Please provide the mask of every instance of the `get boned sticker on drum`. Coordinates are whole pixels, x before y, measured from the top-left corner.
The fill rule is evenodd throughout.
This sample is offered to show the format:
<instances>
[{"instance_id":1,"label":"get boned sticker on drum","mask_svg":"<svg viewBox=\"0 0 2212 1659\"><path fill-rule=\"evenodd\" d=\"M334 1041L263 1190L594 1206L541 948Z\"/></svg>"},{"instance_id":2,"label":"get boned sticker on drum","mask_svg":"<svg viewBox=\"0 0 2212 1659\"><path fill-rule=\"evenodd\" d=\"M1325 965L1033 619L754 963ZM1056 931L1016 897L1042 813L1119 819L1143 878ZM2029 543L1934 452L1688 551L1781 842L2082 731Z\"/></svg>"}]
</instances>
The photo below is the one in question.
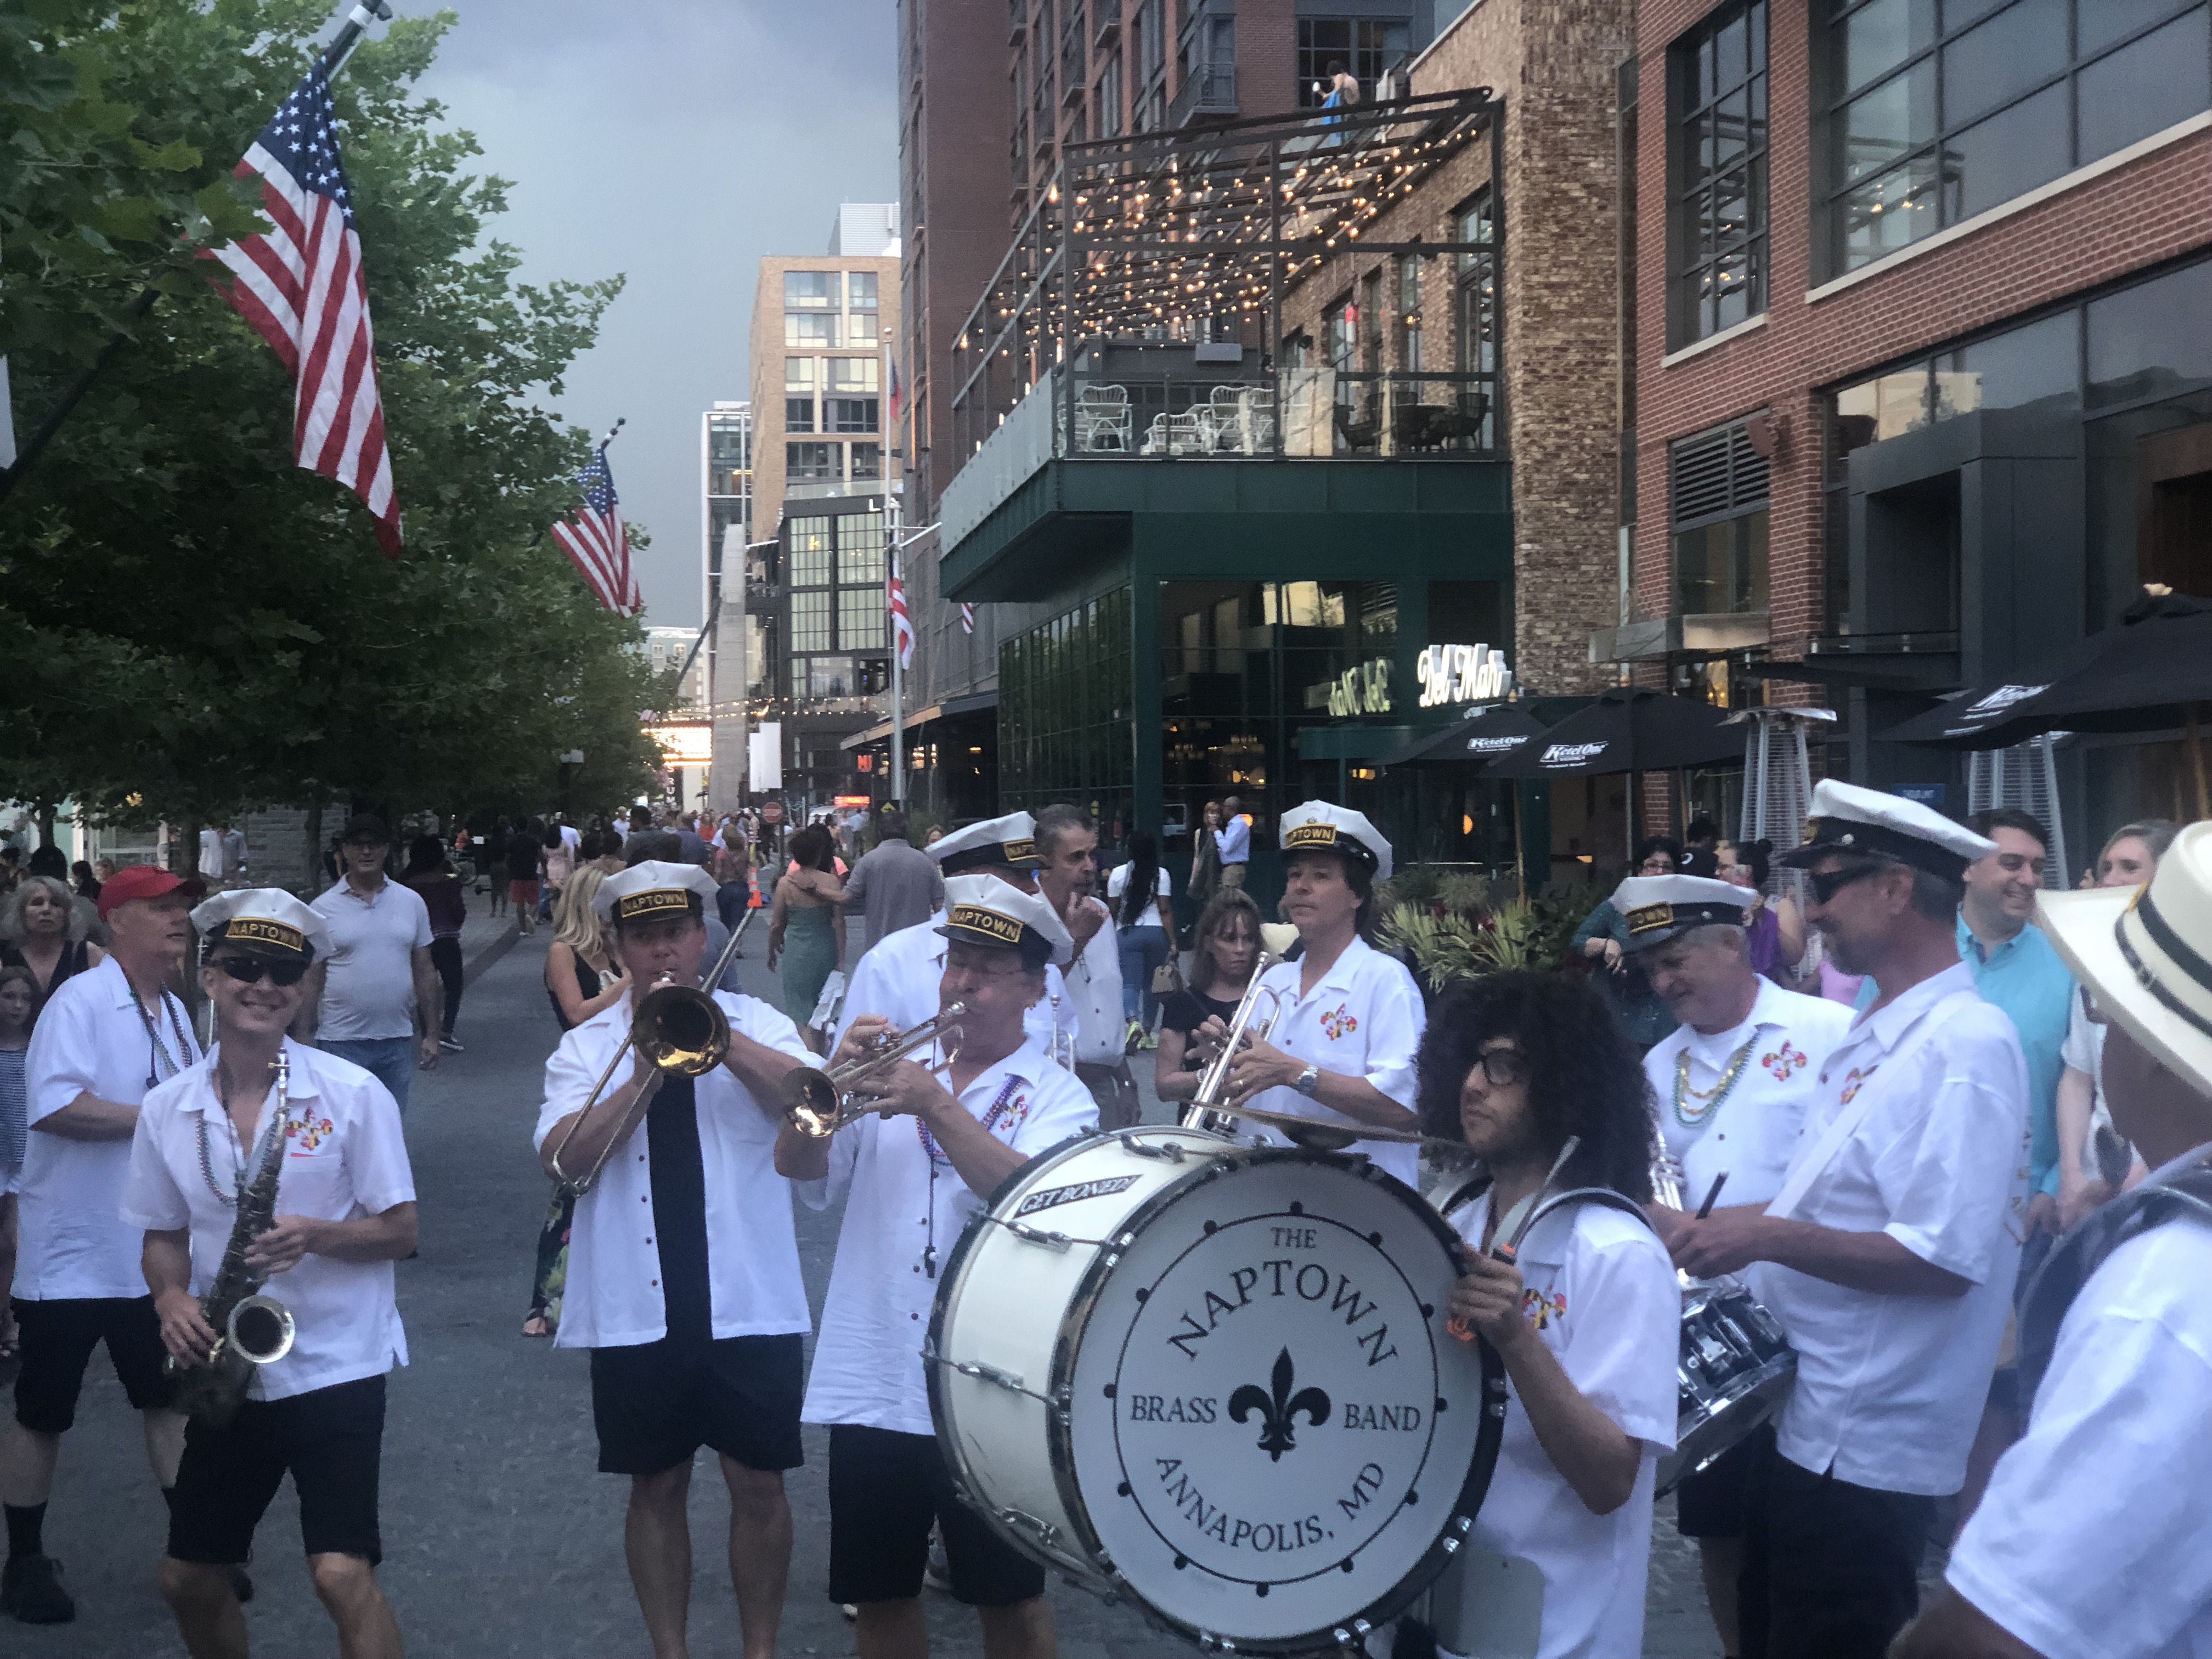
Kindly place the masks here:
<instances>
[{"instance_id":1,"label":"get boned sticker on drum","mask_svg":"<svg viewBox=\"0 0 2212 1659\"><path fill-rule=\"evenodd\" d=\"M1333 1644L1338 1632L1391 1617L1445 1565L1466 1534L1494 1462L1480 1352L1446 1334L1444 1302L1456 1273L1450 1232L1416 1196L1358 1158L1245 1146L1186 1130L1146 1130L1097 1138L1074 1167L1040 1170L993 1205L1001 1216L1058 1192L1092 1193L1141 1170L1134 1203L1116 1224L1090 1234L1099 1249L1069 1285L1051 1355L1047 1430L1058 1503L1012 1497L1022 1484L963 1424L952 1456L963 1484L1016 1540L1060 1567L1085 1557L1096 1586L1133 1595L1189 1636L1251 1650L1296 1651ZM1187 1155L1182 1169L1161 1171L1157 1144L1172 1139ZM1032 1209L1020 1224L1077 1228ZM941 1346L960 1342L957 1318L939 1321ZM1012 1231L978 1221L986 1239Z\"/></svg>"}]
</instances>

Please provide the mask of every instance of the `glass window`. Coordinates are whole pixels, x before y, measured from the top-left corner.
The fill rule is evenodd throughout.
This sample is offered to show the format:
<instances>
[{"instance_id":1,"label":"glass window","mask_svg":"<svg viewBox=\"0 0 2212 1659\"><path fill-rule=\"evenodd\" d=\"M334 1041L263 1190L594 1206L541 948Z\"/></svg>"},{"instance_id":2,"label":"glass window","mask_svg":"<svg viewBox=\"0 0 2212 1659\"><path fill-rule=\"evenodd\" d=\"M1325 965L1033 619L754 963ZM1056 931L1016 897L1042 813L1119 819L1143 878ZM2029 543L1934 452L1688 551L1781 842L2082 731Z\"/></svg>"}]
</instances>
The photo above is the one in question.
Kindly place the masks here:
<instances>
[{"instance_id":1,"label":"glass window","mask_svg":"<svg viewBox=\"0 0 2212 1659\"><path fill-rule=\"evenodd\" d=\"M787 443L787 480L790 482L813 481L833 479L838 477L835 452L841 447L823 442Z\"/></svg>"},{"instance_id":2,"label":"glass window","mask_svg":"<svg viewBox=\"0 0 2212 1659\"><path fill-rule=\"evenodd\" d=\"M2014 410L2035 406L2053 412L2078 410L2079 313L2070 311L1938 356L1934 364L1934 419L1938 422L1979 410Z\"/></svg>"},{"instance_id":3,"label":"glass window","mask_svg":"<svg viewBox=\"0 0 2212 1659\"><path fill-rule=\"evenodd\" d=\"M882 445L876 443L854 443L851 447L852 478L856 481L880 480L883 477Z\"/></svg>"},{"instance_id":4,"label":"glass window","mask_svg":"<svg viewBox=\"0 0 2212 1659\"><path fill-rule=\"evenodd\" d=\"M839 646L843 648L883 648L885 643L884 635L887 595L882 586L858 589L841 588L837 593Z\"/></svg>"},{"instance_id":5,"label":"glass window","mask_svg":"<svg viewBox=\"0 0 2212 1659\"><path fill-rule=\"evenodd\" d=\"M837 579L841 586L881 585L885 580L884 520L874 514L847 514L838 519Z\"/></svg>"},{"instance_id":6,"label":"glass window","mask_svg":"<svg viewBox=\"0 0 2212 1659\"><path fill-rule=\"evenodd\" d=\"M828 362L830 390L840 392L876 392L878 389L879 360L874 357L832 359Z\"/></svg>"},{"instance_id":7,"label":"glass window","mask_svg":"<svg viewBox=\"0 0 2212 1659\"><path fill-rule=\"evenodd\" d=\"M838 433L867 433L878 430L878 398L832 398L825 400L824 431Z\"/></svg>"},{"instance_id":8,"label":"glass window","mask_svg":"<svg viewBox=\"0 0 2212 1659\"><path fill-rule=\"evenodd\" d=\"M1686 615L1753 613L1768 609L1768 512L1764 507L1747 514L1676 532L1674 538L1678 613Z\"/></svg>"},{"instance_id":9,"label":"glass window","mask_svg":"<svg viewBox=\"0 0 2212 1659\"><path fill-rule=\"evenodd\" d=\"M1093 90L1094 136L1101 139L1119 137L1123 130L1121 53L1117 50L1108 56Z\"/></svg>"},{"instance_id":10,"label":"glass window","mask_svg":"<svg viewBox=\"0 0 2212 1659\"><path fill-rule=\"evenodd\" d=\"M841 319L837 315L790 313L785 317L785 344L788 347L836 348L842 343Z\"/></svg>"},{"instance_id":11,"label":"glass window","mask_svg":"<svg viewBox=\"0 0 2212 1659\"><path fill-rule=\"evenodd\" d=\"M1766 0L1744 0L1723 9L1670 50L1670 343L1680 348L1764 312L1768 224Z\"/></svg>"},{"instance_id":12,"label":"glass window","mask_svg":"<svg viewBox=\"0 0 2212 1659\"><path fill-rule=\"evenodd\" d=\"M878 307L878 278L876 273L869 271L854 271L846 273L848 309L854 311L876 311Z\"/></svg>"},{"instance_id":13,"label":"glass window","mask_svg":"<svg viewBox=\"0 0 2212 1659\"><path fill-rule=\"evenodd\" d=\"M1359 81L1362 100L1374 99L1381 76L1402 65L1408 52L1408 26L1404 21L1381 21L1340 17L1302 17L1297 20L1297 104L1304 108L1318 107L1325 101L1334 66L1340 64Z\"/></svg>"},{"instance_id":14,"label":"glass window","mask_svg":"<svg viewBox=\"0 0 2212 1659\"><path fill-rule=\"evenodd\" d=\"M1998 205L2212 106L2212 7L2190 0L1943 0L1939 13L1932 0L1837 0L1821 44L1831 94L1821 151L1827 204L1819 262L1825 275L1855 269Z\"/></svg>"},{"instance_id":15,"label":"glass window","mask_svg":"<svg viewBox=\"0 0 2212 1659\"><path fill-rule=\"evenodd\" d=\"M784 274L784 304L787 310L832 310L836 309L839 273L833 271L811 271L793 270Z\"/></svg>"},{"instance_id":16,"label":"glass window","mask_svg":"<svg viewBox=\"0 0 2212 1659\"><path fill-rule=\"evenodd\" d=\"M820 697L841 697L856 695L854 665L851 658L842 656L817 656L807 659L805 665L807 675L807 695Z\"/></svg>"},{"instance_id":17,"label":"glass window","mask_svg":"<svg viewBox=\"0 0 2212 1659\"><path fill-rule=\"evenodd\" d=\"M1422 258L1415 254L1399 255L1397 291L1394 319L1398 368L1409 372L1422 370Z\"/></svg>"},{"instance_id":18,"label":"glass window","mask_svg":"<svg viewBox=\"0 0 2212 1659\"><path fill-rule=\"evenodd\" d=\"M785 401L785 423L787 431L796 433L811 433L814 431L814 400L811 398L787 398Z\"/></svg>"},{"instance_id":19,"label":"glass window","mask_svg":"<svg viewBox=\"0 0 2212 1659\"><path fill-rule=\"evenodd\" d=\"M829 589L794 592L791 597L792 616L792 647L794 653L832 649L836 642L831 633L832 595Z\"/></svg>"},{"instance_id":20,"label":"glass window","mask_svg":"<svg viewBox=\"0 0 2212 1659\"><path fill-rule=\"evenodd\" d=\"M810 390L815 386L816 360L810 357L786 357L786 391Z\"/></svg>"},{"instance_id":21,"label":"glass window","mask_svg":"<svg viewBox=\"0 0 2212 1659\"><path fill-rule=\"evenodd\" d=\"M2212 385L2212 263L2202 263L2090 302L2087 311L2087 402L2092 410L2104 410L2197 392Z\"/></svg>"},{"instance_id":22,"label":"glass window","mask_svg":"<svg viewBox=\"0 0 2212 1659\"><path fill-rule=\"evenodd\" d=\"M830 580L831 520L824 516L788 519L785 530L790 550L791 580L794 587L828 586Z\"/></svg>"},{"instance_id":23,"label":"glass window","mask_svg":"<svg viewBox=\"0 0 2212 1659\"><path fill-rule=\"evenodd\" d=\"M878 314L872 312L856 312L845 319L845 336L842 343L849 347L866 346L878 343L881 337Z\"/></svg>"}]
</instances>

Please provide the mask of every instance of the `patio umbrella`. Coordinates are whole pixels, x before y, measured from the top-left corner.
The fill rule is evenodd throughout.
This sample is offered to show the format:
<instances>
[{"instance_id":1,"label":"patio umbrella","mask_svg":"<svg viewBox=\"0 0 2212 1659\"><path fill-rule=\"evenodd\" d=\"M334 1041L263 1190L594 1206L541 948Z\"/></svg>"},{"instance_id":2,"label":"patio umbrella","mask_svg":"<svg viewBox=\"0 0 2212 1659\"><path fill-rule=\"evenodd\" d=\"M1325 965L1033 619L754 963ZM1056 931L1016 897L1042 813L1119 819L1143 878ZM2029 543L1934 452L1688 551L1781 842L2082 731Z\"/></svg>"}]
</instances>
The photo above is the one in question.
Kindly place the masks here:
<instances>
[{"instance_id":1,"label":"patio umbrella","mask_svg":"<svg viewBox=\"0 0 2212 1659\"><path fill-rule=\"evenodd\" d=\"M1960 749L2003 748L2056 730L2120 732L2184 730L2201 817L2212 817L2198 730L2212 702L2212 601L2148 588L2114 626L2075 642L2054 656L2040 672L2015 683L1972 690L1881 733L1882 739Z\"/></svg>"},{"instance_id":2,"label":"patio umbrella","mask_svg":"<svg viewBox=\"0 0 2212 1659\"><path fill-rule=\"evenodd\" d=\"M1488 763L1514 753L1549 728L1523 705L1502 702L1471 711L1467 716L1439 730L1422 732L1380 760L1385 767L1419 763Z\"/></svg>"},{"instance_id":3,"label":"patio umbrella","mask_svg":"<svg viewBox=\"0 0 2212 1659\"><path fill-rule=\"evenodd\" d=\"M1542 732L1542 741L1528 743L1489 765L1489 777L1530 779L1666 770L1741 758L1746 741L1742 732L1728 724L1729 711L1700 702L1643 689L1615 689Z\"/></svg>"}]
</instances>

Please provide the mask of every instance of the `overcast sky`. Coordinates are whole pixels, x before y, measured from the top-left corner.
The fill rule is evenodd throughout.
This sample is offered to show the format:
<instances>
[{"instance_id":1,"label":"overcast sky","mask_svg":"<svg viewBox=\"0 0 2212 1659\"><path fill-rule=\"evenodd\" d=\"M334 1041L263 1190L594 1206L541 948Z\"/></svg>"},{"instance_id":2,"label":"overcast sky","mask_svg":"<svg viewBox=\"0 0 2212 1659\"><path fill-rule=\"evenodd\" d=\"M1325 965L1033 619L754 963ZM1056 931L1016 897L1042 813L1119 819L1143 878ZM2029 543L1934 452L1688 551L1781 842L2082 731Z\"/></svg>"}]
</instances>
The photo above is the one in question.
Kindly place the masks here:
<instances>
[{"instance_id":1,"label":"overcast sky","mask_svg":"<svg viewBox=\"0 0 2212 1659\"><path fill-rule=\"evenodd\" d=\"M510 211L489 228L522 250L524 280L592 279L623 271L629 286L607 313L599 343L568 378L559 412L596 432L629 418L610 455L626 515L653 533L639 572L651 624L695 627L702 622L699 416L714 401L748 396L747 336L757 260L763 254L825 252L839 202L892 200L896 190L894 0L447 0L460 15L422 90L447 106L450 124L477 135L483 171L513 180ZM403 13L434 13L438 0L395 0Z\"/></svg>"}]
</instances>

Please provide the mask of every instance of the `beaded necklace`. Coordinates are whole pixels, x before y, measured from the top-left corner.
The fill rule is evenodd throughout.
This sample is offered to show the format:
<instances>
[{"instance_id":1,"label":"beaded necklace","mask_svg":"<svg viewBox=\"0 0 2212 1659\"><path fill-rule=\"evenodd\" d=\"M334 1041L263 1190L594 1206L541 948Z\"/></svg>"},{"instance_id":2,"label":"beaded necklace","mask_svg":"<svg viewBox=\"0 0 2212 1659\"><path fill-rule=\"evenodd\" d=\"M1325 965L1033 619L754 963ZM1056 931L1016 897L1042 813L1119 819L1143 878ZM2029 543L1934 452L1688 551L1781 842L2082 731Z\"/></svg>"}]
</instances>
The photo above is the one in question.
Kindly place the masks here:
<instances>
[{"instance_id":1,"label":"beaded necklace","mask_svg":"<svg viewBox=\"0 0 2212 1659\"><path fill-rule=\"evenodd\" d=\"M1676 1121L1685 1127L1698 1128L1708 1121L1735 1086L1759 1039L1756 1026L1749 1038L1731 1055L1717 1083L1711 1090L1700 1091L1689 1087L1691 1056L1686 1047L1678 1054L1672 1103ZM1703 1103L1694 1108L1687 1103L1690 1099Z\"/></svg>"}]
</instances>

